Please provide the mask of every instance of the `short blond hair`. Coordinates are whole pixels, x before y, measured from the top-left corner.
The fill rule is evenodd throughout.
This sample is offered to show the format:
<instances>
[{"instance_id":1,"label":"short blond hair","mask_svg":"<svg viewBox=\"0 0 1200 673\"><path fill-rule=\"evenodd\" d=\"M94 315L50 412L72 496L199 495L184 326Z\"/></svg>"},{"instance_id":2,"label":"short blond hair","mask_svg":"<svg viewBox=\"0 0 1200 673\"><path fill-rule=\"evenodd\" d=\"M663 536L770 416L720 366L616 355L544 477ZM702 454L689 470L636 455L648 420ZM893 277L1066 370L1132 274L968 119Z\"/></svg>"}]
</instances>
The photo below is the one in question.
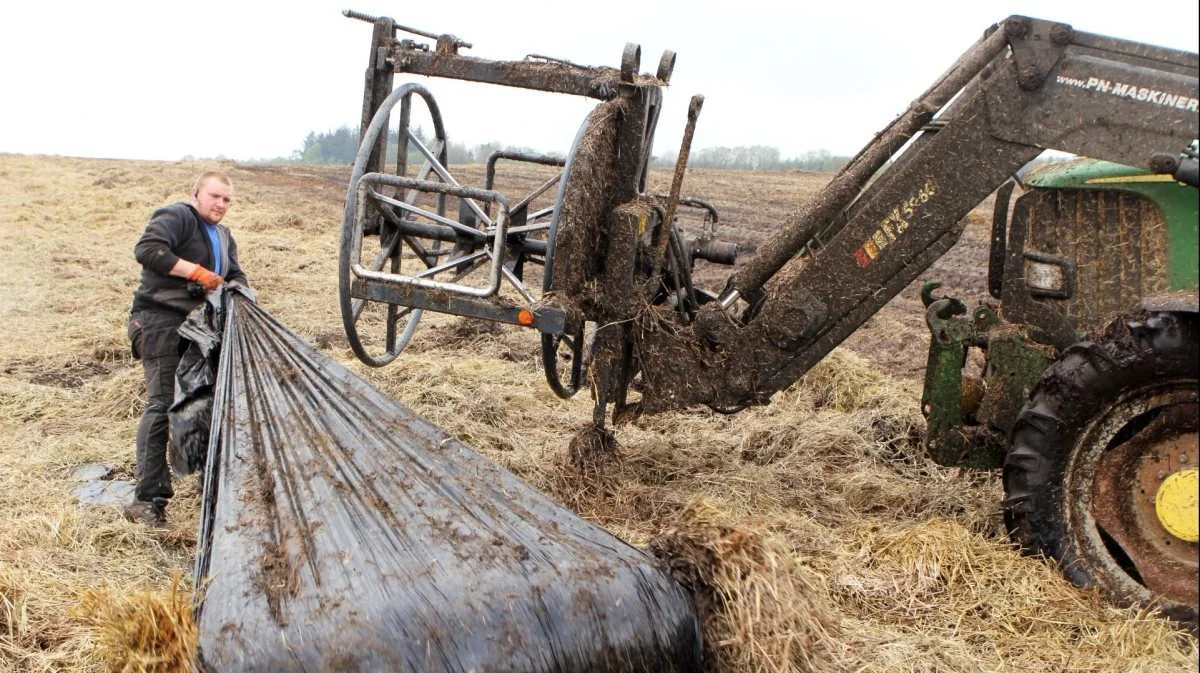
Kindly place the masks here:
<instances>
[{"instance_id":1,"label":"short blond hair","mask_svg":"<svg viewBox=\"0 0 1200 673\"><path fill-rule=\"evenodd\" d=\"M233 187L231 179L225 173L218 171L206 171L199 176L195 182L193 188L193 193L197 192L206 184L211 180L215 180L229 187Z\"/></svg>"}]
</instances>

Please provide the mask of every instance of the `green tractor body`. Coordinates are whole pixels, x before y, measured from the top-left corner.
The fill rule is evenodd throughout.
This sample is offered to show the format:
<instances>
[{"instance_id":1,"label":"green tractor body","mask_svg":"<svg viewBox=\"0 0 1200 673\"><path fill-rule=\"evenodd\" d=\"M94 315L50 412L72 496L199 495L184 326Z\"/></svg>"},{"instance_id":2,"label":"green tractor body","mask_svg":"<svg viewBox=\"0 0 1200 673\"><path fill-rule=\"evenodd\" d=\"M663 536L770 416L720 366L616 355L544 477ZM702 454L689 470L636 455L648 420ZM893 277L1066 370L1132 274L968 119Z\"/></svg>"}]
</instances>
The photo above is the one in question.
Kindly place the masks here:
<instances>
[{"instance_id":1,"label":"green tractor body","mask_svg":"<svg viewBox=\"0 0 1200 673\"><path fill-rule=\"evenodd\" d=\"M922 293L932 336L922 404L928 422L927 447L933 459L943 465L1004 469L1006 521L1015 540L1028 552L1055 558L1076 584L1099 587L1125 604L1152 605L1195 630L1200 590L1196 523L1198 408L1198 207L1197 190L1166 176L1107 162L1081 159L1045 164L1023 175L1019 198L1012 182L997 194L989 269L989 292L999 303L985 302L972 311L959 299L933 297L937 283L927 283ZM980 372L967 372L971 348L981 349L985 364Z\"/></svg>"},{"instance_id":2,"label":"green tractor body","mask_svg":"<svg viewBox=\"0 0 1200 673\"><path fill-rule=\"evenodd\" d=\"M1164 175L1103 161L1080 159L1044 164L1023 176L1024 194L1014 199L1006 188L997 199L988 287L998 304L985 303L971 311L958 299L933 299L934 283L923 291L932 339L922 404L929 421L927 445L933 458L940 464L992 468L1001 466L1013 424L1032 387L1061 352L1072 344L1098 338L1113 319L1145 308L1196 312L1198 280L1198 191ZM963 375L971 347L983 348L988 362L981 376Z\"/></svg>"}]
</instances>

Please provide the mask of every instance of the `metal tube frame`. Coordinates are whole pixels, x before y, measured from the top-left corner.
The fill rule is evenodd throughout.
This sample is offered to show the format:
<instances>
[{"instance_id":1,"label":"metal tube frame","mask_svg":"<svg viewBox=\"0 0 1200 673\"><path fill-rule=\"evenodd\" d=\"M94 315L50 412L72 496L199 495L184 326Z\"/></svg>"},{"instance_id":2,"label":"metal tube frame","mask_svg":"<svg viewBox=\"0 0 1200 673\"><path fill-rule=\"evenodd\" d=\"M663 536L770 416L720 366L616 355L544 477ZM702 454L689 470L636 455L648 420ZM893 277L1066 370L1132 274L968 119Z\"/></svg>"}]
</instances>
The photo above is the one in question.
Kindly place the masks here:
<instances>
[{"instance_id":1,"label":"metal tube frame","mask_svg":"<svg viewBox=\"0 0 1200 673\"><path fill-rule=\"evenodd\" d=\"M439 290L472 297L492 297L498 292L502 276L508 208L507 199L499 193L463 187L459 185L425 181L378 173L367 173L359 178L354 186L358 195L355 217L357 221L362 221L368 201L367 197L375 194L369 185L384 185L456 197L471 203L478 200L499 204L500 211L494 222L488 221L492 226L492 232L477 232L482 237L492 237L492 249L482 251L492 260L486 288L477 288L457 283L445 283L420 276L410 276L366 269L357 261L361 250L362 234L361 227L356 227L351 245L355 254L350 267L356 277L403 285L413 285L432 290ZM432 219L438 218L435 214L410 206L416 212ZM453 268L465 261L458 258L446 267ZM464 225L453 223L456 231ZM394 205L399 202L388 199Z\"/></svg>"}]
</instances>

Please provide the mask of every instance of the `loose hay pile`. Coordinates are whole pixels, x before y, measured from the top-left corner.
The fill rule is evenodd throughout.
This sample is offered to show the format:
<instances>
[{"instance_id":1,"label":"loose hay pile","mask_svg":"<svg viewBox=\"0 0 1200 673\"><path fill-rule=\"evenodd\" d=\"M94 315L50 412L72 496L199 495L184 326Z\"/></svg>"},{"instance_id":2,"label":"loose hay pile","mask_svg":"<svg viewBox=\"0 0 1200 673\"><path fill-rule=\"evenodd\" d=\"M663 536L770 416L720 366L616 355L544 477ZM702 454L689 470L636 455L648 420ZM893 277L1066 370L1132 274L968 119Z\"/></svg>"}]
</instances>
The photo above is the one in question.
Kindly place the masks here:
<instances>
[{"instance_id":1,"label":"loose hay pile","mask_svg":"<svg viewBox=\"0 0 1200 673\"><path fill-rule=\"evenodd\" d=\"M336 230L345 189L344 170L243 168L225 164L236 184L235 205L227 218L264 307L384 390L552 497L639 547L655 543L686 572L686 559L708 556L720 563L691 564L699 585L720 596L720 619L707 624L721 671L990 671L1079 670L1196 671L1197 642L1150 615L1110 607L1096 594L1073 589L1051 566L1012 552L998 516L1001 492L996 475L938 468L921 457L917 384L887 377L854 353L839 350L768 407L728 417L695 411L643 419L616 429L620 456L593 473L582 474L566 455L571 434L591 419L589 399L558 400L542 382L533 335L511 329L464 331L458 319L425 316L408 353L388 368L373 371L352 361L336 309ZM131 249L152 209L184 196L195 174L214 165L106 161L0 155L0 322L7 330L0 344L0 672L120 670L118 651L99 647L104 628L83 616L103 585L107 604L149 591L169 598L176 570L190 578L198 500L191 480L169 508L178 530L163 537L121 520L112 509L81 509L70 500L71 470L82 462L110 461L123 479L132 475L133 437L142 394L140 369L126 356L125 321L137 271ZM728 193L717 200L756 203L749 193ZM811 176L796 175L795 193L811 190ZM785 213L767 207L759 216L778 221ZM700 177L716 185L721 174Z\"/></svg>"},{"instance_id":2,"label":"loose hay pile","mask_svg":"<svg viewBox=\"0 0 1200 673\"><path fill-rule=\"evenodd\" d=\"M97 656L109 667L127 673L172 673L194 671L198 645L198 631L193 618L192 594L181 586L180 573L175 573L169 592L141 591L130 594L114 591L105 586L87 590L73 614L83 620L95 632Z\"/></svg>"},{"instance_id":3,"label":"loose hay pile","mask_svg":"<svg viewBox=\"0 0 1200 673\"><path fill-rule=\"evenodd\" d=\"M767 673L823 670L830 663L833 646L830 630L836 623L836 617L828 612L828 598L820 577L800 564L780 538L735 522L703 499L686 507L676 526L651 543L650 550L665 562L679 581L693 593L705 623L706 659L712 671L751 671Z\"/></svg>"}]
</instances>

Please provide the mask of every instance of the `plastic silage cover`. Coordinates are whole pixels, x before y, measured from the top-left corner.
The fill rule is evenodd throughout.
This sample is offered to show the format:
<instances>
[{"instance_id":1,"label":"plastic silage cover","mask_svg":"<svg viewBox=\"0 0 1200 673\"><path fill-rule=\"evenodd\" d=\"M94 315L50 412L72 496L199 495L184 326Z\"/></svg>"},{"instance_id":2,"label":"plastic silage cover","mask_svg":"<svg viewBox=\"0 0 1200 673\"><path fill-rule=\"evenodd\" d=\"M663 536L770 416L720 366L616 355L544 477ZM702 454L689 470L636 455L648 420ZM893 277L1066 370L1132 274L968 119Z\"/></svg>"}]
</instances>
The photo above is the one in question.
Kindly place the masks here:
<instances>
[{"instance_id":1,"label":"plastic silage cover","mask_svg":"<svg viewBox=\"0 0 1200 673\"><path fill-rule=\"evenodd\" d=\"M176 371L174 400L168 411L169 429L169 446L168 457L172 473L177 477L190 475L203 467L207 453L213 406L213 391L216 381L221 335L213 327L214 316L219 316L223 305L232 295L227 291L213 295L212 303L207 303L191 312L178 330L186 345Z\"/></svg>"},{"instance_id":2,"label":"plastic silage cover","mask_svg":"<svg viewBox=\"0 0 1200 673\"><path fill-rule=\"evenodd\" d=\"M202 665L209 671L613 672L617 671L700 671L700 624L690 596L646 555L565 509L329 359L254 304L228 291L214 293L209 313L222 339L205 476L197 580L205 599L198 613Z\"/></svg>"}]
</instances>

